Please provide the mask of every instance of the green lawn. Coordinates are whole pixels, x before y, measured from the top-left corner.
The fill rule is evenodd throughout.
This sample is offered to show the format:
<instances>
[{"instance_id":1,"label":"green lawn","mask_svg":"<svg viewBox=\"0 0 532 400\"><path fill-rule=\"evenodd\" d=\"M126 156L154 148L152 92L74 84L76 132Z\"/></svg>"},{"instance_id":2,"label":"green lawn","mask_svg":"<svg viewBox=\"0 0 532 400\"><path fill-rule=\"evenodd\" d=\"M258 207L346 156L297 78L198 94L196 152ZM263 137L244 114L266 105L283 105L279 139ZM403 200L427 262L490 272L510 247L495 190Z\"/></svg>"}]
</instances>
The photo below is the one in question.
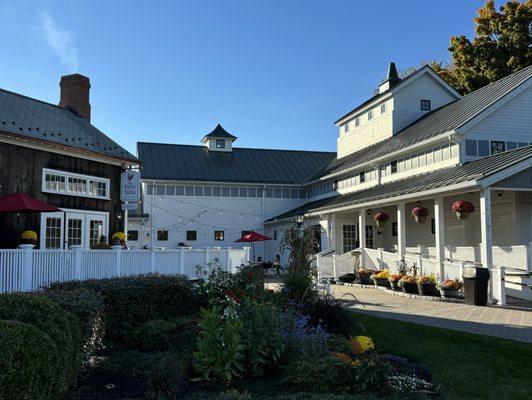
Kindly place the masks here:
<instances>
[{"instance_id":1,"label":"green lawn","mask_svg":"<svg viewBox=\"0 0 532 400\"><path fill-rule=\"evenodd\" d=\"M515 341L486 336L471 334L388 319L356 314L356 318L367 329L367 334L373 338L378 349L383 353L391 353L406 357L412 361L426 365L432 372L435 381L442 384L441 394L444 399L487 399L507 400L530 399L532 395L532 345Z\"/></svg>"}]
</instances>

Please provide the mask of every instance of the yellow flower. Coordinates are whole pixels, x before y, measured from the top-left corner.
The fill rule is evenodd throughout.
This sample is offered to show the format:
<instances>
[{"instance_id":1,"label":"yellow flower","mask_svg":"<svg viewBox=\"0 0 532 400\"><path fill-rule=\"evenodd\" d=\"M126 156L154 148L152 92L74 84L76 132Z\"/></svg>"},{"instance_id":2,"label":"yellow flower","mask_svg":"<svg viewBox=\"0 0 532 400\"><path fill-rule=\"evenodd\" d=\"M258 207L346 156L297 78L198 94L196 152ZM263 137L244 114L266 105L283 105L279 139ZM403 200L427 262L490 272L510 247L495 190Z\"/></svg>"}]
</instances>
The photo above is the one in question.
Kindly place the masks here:
<instances>
[{"instance_id":1,"label":"yellow flower","mask_svg":"<svg viewBox=\"0 0 532 400\"><path fill-rule=\"evenodd\" d=\"M126 237L124 233L122 232L117 232L113 234L111 239L119 238L117 239L121 240L126 240Z\"/></svg>"},{"instance_id":2,"label":"yellow flower","mask_svg":"<svg viewBox=\"0 0 532 400\"><path fill-rule=\"evenodd\" d=\"M354 354L363 354L374 349L374 345L373 341L370 337L366 336L356 336L351 338L351 347Z\"/></svg>"},{"instance_id":3,"label":"yellow flower","mask_svg":"<svg viewBox=\"0 0 532 400\"><path fill-rule=\"evenodd\" d=\"M33 231L29 230L25 231L21 234L21 239L26 240L31 240L36 241L37 239L37 233Z\"/></svg>"}]
</instances>

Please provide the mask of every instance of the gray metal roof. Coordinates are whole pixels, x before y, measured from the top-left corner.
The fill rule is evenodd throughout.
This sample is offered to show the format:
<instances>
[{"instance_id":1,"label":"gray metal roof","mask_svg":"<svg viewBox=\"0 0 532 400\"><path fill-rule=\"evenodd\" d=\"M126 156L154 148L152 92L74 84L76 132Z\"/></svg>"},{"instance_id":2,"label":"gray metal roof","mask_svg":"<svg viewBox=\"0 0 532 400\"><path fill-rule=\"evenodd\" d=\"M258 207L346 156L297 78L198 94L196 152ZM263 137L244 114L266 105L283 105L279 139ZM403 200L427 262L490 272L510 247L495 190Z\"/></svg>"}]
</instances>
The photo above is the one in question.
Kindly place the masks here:
<instances>
[{"instance_id":1,"label":"gray metal roof","mask_svg":"<svg viewBox=\"0 0 532 400\"><path fill-rule=\"evenodd\" d=\"M206 138L220 138L237 139L237 137L229 133L219 124L217 124L217 126L208 134L204 136L203 140Z\"/></svg>"},{"instance_id":2,"label":"gray metal roof","mask_svg":"<svg viewBox=\"0 0 532 400\"><path fill-rule=\"evenodd\" d=\"M235 148L230 152L209 151L205 146L182 145L139 142L137 144L138 155L143 164L141 175L142 179L202 181L234 182L284 184L303 184L332 161L336 157L336 153L328 152Z\"/></svg>"},{"instance_id":3,"label":"gray metal roof","mask_svg":"<svg viewBox=\"0 0 532 400\"><path fill-rule=\"evenodd\" d=\"M88 152L104 155L108 157L129 161L138 162L138 159L84 119L77 116L72 112L64 108L15 93L0 89L0 131L16 135L82 150Z\"/></svg>"},{"instance_id":4,"label":"gray metal roof","mask_svg":"<svg viewBox=\"0 0 532 400\"><path fill-rule=\"evenodd\" d=\"M325 211L358 204L362 204L420 192L444 187L455 184L484 178L526 159L532 157L532 145L483 158L463 165L458 165L418 175L384 184L357 192L340 195L309 203L271 219L269 221L291 217L303 210L305 213Z\"/></svg>"},{"instance_id":5,"label":"gray metal roof","mask_svg":"<svg viewBox=\"0 0 532 400\"><path fill-rule=\"evenodd\" d=\"M374 144L368 147L333 161L317 178L322 175L327 175L347 169L385 155L460 127L492 104L532 77L532 65L504 78L466 95L459 99L426 114L390 138Z\"/></svg>"}]
</instances>

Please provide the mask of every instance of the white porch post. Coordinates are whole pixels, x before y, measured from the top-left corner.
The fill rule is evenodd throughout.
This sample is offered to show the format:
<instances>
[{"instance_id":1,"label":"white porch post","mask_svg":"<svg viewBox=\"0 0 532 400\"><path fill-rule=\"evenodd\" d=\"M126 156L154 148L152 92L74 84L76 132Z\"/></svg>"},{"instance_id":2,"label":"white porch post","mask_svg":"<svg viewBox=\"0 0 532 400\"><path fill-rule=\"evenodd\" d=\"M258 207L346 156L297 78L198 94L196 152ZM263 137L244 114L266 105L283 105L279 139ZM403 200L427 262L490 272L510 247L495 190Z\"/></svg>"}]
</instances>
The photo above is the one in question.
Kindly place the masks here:
<instances>
[{"instance_id":1,"label":"white porch post","mask_svg":"<svg viewBox=\"0 0 532 400\"><path fill-rule=\"evenodd\" d=\"M360 209L359 212L358 220L359 247L363 249L363 250L360 255L360 267L364 268L365 264L364 253L366 246L366 209Z\"/></svg>"},{"instance_id":2,"label":"white porch post","mask_svg":"<svg viewBox=\"0 0 532 400\"><path fill-rule=\"evenodd\" d=\"M334 214L332 214L330 220L331 228L330 226L331 232L331 243L330 247L331 249L336 251L336 215Z\"/></svg>"},{"instance_id":3,"label":"white porch post","mask_svg":"<svg viewBox=\"0 0 532 400\"><path fill-rule=\"evenodd\" d=\"M436 257L439 267L440 280L441 282L444 278L445 243L444 222L444 211L443 198L441 196L434 199L435 230L435 237Z\"/></svg>"},{"instance_id":4,"label":"white porch post","mask_svg":"<svg viewBox=\"0 0 532 400\"><path fill-rule=\"evenodd\" d=\"M406 250L406 228L405 207L405 203L399 203L397 206L397 219L398 239L397 248L400 259L404 257Z\"/></svg>"},{"instance_id":5,"label":"white porch post","mask_svg":"<svg viewBox=\"0 0 532 400\"><path fill-rule=\"evenodd\" d=\"M491 270L493 266L492 243L492 235L491 212L491 188L487 187L482 189L480 193L480 208L481 230L481 262L484 267Z\"/></svg>"}]
</instances>

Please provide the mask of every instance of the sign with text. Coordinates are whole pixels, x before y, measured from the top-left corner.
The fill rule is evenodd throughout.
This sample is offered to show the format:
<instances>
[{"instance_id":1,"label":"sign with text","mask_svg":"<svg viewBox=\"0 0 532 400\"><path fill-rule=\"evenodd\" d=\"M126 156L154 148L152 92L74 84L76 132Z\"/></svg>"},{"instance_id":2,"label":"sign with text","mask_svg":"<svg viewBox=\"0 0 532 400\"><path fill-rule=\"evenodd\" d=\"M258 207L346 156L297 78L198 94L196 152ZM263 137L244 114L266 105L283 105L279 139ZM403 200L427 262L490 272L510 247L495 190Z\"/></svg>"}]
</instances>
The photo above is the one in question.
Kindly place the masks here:
<instances>
[{"instance_id":1,"label":"sign with text","mask_svg":"<svg viewBox=\"0 0 532 400\"><path fill-rule=\"evenodd\" d=\"M136 202L140 200L140 176L139 172L131 170L127 170L121 174L120 197L121 201L125 202L126 201Z\"/></svg>"},{"instance_id":2,"label":"sign with text","mask_svg":"<svg viewBox=\"0 0 532 400\"><path fill-rule=\"evenodd\" d=\"M131 202L129 203L122 203L122 210L133 210L137 209L137 203L135 202Z\"/></svg>"}]
</instances>

